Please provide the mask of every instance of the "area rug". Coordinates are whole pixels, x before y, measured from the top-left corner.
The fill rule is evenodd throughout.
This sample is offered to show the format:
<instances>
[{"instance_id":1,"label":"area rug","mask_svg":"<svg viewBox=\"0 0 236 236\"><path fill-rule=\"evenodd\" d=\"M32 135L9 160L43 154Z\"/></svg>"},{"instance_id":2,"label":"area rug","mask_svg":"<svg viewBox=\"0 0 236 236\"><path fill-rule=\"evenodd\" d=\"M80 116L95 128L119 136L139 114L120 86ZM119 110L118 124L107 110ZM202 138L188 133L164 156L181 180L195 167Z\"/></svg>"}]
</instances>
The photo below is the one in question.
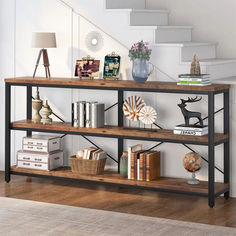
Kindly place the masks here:
<instances>
[{"instance_id":1,"label":"area rug","mask_svg":"<svg viewBox=\"0 0 236 236\"><path fill-rule=\"evenodd\" d=\"M22 200L0 197L0 235L8 236L30 236L39 235L46 236L51 235L60 236L64 235L81 236L93 235L98 236L127 236L151 235L160 236L182 236L186 235L197 236L220 236L225 235L230 236L236 235L236 229L232 228L214 226L201 224L178 221L149 217L120 213L76 207L30 201L26 200Z\"/></svg>"}]
</instances>

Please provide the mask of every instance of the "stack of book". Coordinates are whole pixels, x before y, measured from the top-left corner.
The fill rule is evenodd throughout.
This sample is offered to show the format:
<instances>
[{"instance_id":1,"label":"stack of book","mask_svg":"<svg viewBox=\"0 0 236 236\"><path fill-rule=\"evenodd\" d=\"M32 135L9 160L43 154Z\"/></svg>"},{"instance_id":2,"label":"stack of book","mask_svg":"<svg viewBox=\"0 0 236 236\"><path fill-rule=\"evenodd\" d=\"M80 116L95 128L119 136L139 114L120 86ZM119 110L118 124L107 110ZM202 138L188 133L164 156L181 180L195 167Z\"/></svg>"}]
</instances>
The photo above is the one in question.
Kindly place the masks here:
<instances>
[{"instance_id":1,"label":"stack of book","mask_svg":"<svg viewBox=\"0 0 236 236\"><path fill-rule=\"evenodd\" d=\"M177 84L180 85L185 85L200 86L204 86L211 85L210 76L209 74L194 75L188 74L182 74L180 75L179 76L179 80Z\"/></svg>"},{"instance_id":2,"label":"stack of book","mask_svg":"<svg viewBox=\"0 0 236 236\"><path fill-rule=\"evenodd\" d=\"M81 158L89 160L100 160L106 158L106 152L105 152L101 149L99 149L94 147L90 147L83 150L83 157L79 157L79 156L76 158Z\"/></svg>"},{"instance_id":3,"label":"stack of book","mask_svg":"<svg viewBox=\"0 0 236 236\"><path fill-rule=\"evenodd\" d=\"M104 109L105 105L102 103L94 102L90 102L80 101L78 102L72 103L72 126L77 127L95 128L104 127Z\"/></svg>"},{"instance_id":4,"label":"stack of book","mask_svg":"<svg viewBox=\"0 0 236 236\"><path fill-rule=\"evenodd\" d=\"M40 136L36 135L34 135L30 137L24 137L23 140L22 150L18 151L17 156L17 167L19 168L23 168L49 171L57 168L63 166L63 152L61 149L61 138L59 137L55 137L44 135Z\"/></svg>"},{"instance_id":5,"label":"stack of book","mask_svg":"<svg viewBox=\"0 0 236 236\"><path fill-rule=\"evenodd\" d=\"M142 145L134 145L136 146L129 147L128 150L128 179L134 180L145 181L149 181L154 180L160 178L160 152L154 151L152 151L142 150Z\"/></svg>"},{"instance_id":6,"label":"stack of book","mask_svg":"<svg viewBox=\"0 0 236 236\"><path fill-rule=\"evenodd\" d=\"M185 135L189 135L200 136L207 135L208 133L208 126L202 126L204 127L198 126L186 126L183 124L184 125L179 125L175 127L174 132L174 134Z\"/></svg>"}]
</instances>

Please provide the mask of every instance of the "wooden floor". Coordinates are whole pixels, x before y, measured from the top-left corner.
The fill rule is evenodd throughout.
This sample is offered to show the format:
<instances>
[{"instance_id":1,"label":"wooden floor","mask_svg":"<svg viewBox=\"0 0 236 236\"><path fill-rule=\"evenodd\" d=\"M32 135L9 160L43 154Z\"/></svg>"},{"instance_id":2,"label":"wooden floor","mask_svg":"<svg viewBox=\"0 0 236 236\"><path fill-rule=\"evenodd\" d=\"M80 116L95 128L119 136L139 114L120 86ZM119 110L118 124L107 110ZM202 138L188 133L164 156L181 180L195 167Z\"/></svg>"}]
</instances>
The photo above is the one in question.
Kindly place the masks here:
<instances>
[{"instance_id":1,"label":"wooden floor","mask_svg":"<svg viewBox=\"0 0 236 236\"><path fill-rule=\"evenodd\" d=\"M225 226L236 227L236 199L231 199L227 201L223 198L218 198L216 201L216 206L212 209L208 207L207 198L190 196L175 194L160 193L156 192L132 189L128 189L115 186L109 186L81 183L69 181L56 180L40 178L32 178L20 176L12 176L12 181L8 184L4 182L4 173L0 171L0 196L10 197L20 199L32 200L44 202L98 209L134 214L157 217L201 223Z\"/></svg>"}]
</instances>

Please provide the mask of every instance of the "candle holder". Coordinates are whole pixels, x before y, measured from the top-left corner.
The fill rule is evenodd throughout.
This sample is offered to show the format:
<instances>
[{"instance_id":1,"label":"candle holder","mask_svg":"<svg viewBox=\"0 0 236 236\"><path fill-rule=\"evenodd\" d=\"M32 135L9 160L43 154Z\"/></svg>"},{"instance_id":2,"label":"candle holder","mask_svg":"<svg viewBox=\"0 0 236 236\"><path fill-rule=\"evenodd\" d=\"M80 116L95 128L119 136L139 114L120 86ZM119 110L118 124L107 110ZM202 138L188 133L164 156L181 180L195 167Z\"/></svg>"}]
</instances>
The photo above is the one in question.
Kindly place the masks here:
<instances>
[{"instance_id":1,"label":"candle holder","mask_svg":"<svg viewBox=\"0 0 236 236\"><path fill-rule=\"evenodd\" d=\"M43 104L42 100L41 100L39 95L39 91L38 87L37 87L35 99L32 102L32 106L35 111L35 114L33 118L32 119L33 123L40 123L42 118L40 114L41 113L39 113L42 108L42 104Z\"/></svg>"},{"instance_id":2,"label":"candle holder","mask_svg":"<svg viewBox=\"0 0 236 236\"><path fill-rule=\"evenodd\" d=\"M41 112L43 117L41 120L42 123L45 124L50 124L52 123L52 119L49 117L52 113L52 111L49 105L48 104L48 100L46 100L45 105L43 107Z\"/></svg>"}]
</instances>

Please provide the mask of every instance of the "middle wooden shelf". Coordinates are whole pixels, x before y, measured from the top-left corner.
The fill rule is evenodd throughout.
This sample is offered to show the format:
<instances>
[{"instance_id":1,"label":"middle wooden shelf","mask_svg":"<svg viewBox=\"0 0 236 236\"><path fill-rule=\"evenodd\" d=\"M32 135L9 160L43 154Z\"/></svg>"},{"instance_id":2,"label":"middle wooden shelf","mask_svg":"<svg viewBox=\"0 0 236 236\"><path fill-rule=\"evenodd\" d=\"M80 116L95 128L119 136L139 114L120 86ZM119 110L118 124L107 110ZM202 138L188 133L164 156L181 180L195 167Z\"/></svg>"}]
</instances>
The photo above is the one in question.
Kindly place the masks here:
<instances>
[{"instance_id":1,"label":"middle wooden shelf","mask_svg":"<svg viewBox=\"0 0 236 236\"><path fill-rule=\"evenodd\" d=\"M118 138L140 140L145 140L165 142L174 143L181 143L203 145L208 145L208 135L201 136L179 135L173 134L173 130L165 129L160 129L152 131L148 130L144 130L134 129L130 130L124 127L110 126L106 126L102 128L81 128L73 127L70 123L54 122L49 125L45 125L40 123L38 124L33 123L31 120L22 120L20 121L12 122L10 128L13 130L19 130L41 132L53 133L72 134L76 135L97 136L103 137ZM217 145L228 141L228 134L224 134L216 133L214 136L214 144Z\"/></svg>"}]
</instances>

